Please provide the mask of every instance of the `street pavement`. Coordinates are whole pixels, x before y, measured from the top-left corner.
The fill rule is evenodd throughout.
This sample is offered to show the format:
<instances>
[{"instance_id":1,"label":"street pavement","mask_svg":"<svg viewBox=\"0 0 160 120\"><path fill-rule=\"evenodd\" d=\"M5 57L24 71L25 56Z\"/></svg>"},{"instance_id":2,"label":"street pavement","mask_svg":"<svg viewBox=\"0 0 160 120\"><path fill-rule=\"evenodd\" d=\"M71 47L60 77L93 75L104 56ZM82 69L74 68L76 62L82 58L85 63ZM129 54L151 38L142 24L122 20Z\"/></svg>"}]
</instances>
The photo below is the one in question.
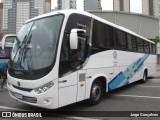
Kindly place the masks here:
<instances>
[{"instance_id":1,"label":"street pavement","mask_svg":"<svg viewBox=\"0 0 160 120\"><path fill-rule=\"evenodd\" d=\"M4 90L0 92L0 111L11 111L18 110L22 111L25 110L40 111L44 111L56 113L54 118L48 117L47 120L51 120L56 119L56 120L63 119L92 119L100 119L113 120L118 118L116 117L109 117L105 116L103 117L97 116L95 115L101 112L101 111L107 114L109 112L114 111L110 114L116 113L114 114L118 114L117 111L130 111L128 112L135 111L160 111L160 71L157 71L154 75L153 77L148 78L146 83L142 83L138 82L132 84L113 91L106 94L100 104L93 106L89 106L82 102L77 103L61 108L57 110L49 110L32 106L30 105L19 102L11 98L9 95L6 86ZM128 120L134 120L132 119L141 120L150 120L151 118L119 118L117 119ZM64 111L72 111L69 116L64 116ZM88 116L87 115L83 116L76 116L80 113L82 112L85 111ZM152 119L156 120L160 119L160 118L152 118ZM23 120L27 119L28 118L24 118ZM158 114L159 116L160 117L160 114ZM57 114L58 111L58 116ZM37 119L40 120L42 119ZM9 118L9 119L13 118Z\"/></svg>"}]
</instances>

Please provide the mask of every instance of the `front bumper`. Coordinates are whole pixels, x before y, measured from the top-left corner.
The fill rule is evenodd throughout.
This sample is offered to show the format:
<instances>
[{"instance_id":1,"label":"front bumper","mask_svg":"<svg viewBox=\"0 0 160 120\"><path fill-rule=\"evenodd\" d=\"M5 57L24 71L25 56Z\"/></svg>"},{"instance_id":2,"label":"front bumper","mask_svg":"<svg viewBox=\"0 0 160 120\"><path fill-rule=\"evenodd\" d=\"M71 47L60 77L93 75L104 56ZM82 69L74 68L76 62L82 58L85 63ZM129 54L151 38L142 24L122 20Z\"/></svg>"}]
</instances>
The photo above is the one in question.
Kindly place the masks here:
<instances>
[{"instance_id":1,"label":"front bumper","mask_svg":"<svg viewBox=\"0 0 160 120\"><path fill-rule=\"evenodd\" d=\"M21 102L35 106L36 106L49 109L54 109L58 108L58 97L55 95L59 93L57 91L56 93L54 86L47 91L43 93L39 94L35 93L34 90L26 91L25 91L21 89L16 88L15 86L9 83L7 83L8 90L11 97Z\"/></svg>"}]
</instances>

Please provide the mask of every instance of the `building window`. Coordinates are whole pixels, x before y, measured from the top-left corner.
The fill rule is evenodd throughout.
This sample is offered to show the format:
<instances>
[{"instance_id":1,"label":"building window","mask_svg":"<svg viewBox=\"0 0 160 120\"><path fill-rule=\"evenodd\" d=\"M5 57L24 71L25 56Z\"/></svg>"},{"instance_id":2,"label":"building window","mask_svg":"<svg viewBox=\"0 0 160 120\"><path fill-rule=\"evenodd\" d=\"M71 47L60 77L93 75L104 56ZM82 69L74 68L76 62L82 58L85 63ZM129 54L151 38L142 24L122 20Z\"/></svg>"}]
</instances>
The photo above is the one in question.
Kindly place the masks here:
<instances>
[{"instance_id":1,"label":"building window","mask_svg":"<svg viewBox=\"0 0 160 120\"><path fill-rule=\"evenodd\" d=\"M152 0L147 1L150 3L148 3L149 5L149 15L154 16L154 3L153 2L155 1Z\"/></svg>"},{"instance_id":2,"label":"building window","mask_svg":"<svg viewBox=\"0 0 160 120\"><path fill-rule=\"evenodd\" d=\"M120 11L124 11L124 1L122 0L118 1L121 3L119 3L120 5Z\"/></svg>"}]
</instances>

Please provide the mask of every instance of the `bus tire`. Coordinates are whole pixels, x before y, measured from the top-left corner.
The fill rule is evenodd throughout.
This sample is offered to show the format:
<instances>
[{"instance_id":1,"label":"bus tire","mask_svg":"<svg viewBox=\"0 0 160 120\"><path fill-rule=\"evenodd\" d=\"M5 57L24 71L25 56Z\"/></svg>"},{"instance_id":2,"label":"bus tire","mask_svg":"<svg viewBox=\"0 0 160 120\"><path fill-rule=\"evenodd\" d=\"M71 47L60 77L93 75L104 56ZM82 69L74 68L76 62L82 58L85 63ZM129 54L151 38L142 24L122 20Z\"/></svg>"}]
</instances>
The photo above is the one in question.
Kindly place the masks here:
<instances>
[{"instance_id":1,"label":"bus tire","mask_svg":"<svg viewBox=\"0 0 160 120\"><path fill-rule=\"evenodd\" d=\"M86 101L88 105L95 105L99 103L100 103L101 100L103 96L104 91L103 93L103 87L101 82L97 79L98 80L95 80L92 84L90 94L90 98Z\"/></svg>"},{"instance_id":2,"label":"bus tire","mask_svg":"<svg viewBox=\"0 0 160 120\"><path fill-rule=\"evenodd\" d=\"M145 70L143 74L142 83L145 83L147 79L147 70Z\"/></svg>"}]
</instances>

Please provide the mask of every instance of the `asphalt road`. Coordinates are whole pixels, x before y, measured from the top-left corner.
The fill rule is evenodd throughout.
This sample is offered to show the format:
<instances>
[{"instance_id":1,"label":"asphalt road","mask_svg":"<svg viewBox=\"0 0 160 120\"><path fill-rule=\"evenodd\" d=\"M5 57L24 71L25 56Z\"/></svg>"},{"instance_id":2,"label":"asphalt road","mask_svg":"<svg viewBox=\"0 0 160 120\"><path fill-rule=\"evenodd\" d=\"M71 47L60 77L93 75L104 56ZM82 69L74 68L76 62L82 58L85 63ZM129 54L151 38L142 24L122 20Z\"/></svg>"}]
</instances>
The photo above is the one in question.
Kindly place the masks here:
<instances>
[{"instance_id":1,"label":"asphalt road","mask_svg":"<svg viewBox=\"0 0 160 120\"><path fill-rule=\"evenodd\" d=\"M116 118L110 117L112 118L96 116L96 113L101 113L98 111L102 111L106 114L108 113L103 111L107 111L112 113L110 114L121 114L116 112L119 111L130 111L128 112L135 111L146 111L160 111L160 71L155 74L155 78L148 78L146 83L142 84L144 83L137 82L122 88L116 90L106 94L100 104L99 104L95 106L89 106L85 104L82 102L77 103L61 108L57 110L52 110L49 111L45 109L32 106L19 102L11 98L8 93L7 88L0 92L0 111L8 111L19 110L46 111L54 113L52 114L56 113L55 116L57 116L57 112L58 110L58 117L55 117L54 119L59 120L60 119L83 119L81 118L86 119L92 118L97 119L117 119L117 116ZM71 117L62 116L60 115L64 115L64 111L73 111L70 113ZM84 111L88 114L88 116L77 116L76 115ZM122 118L122 120L131 120L134 118ZM143 120L147 119L145 118L139 118ZM54 118L48 118L46 119L49 120ZM158 118L154 118L154 120L158 120ZM77 117L75 118L71 116L75 116ZM160 114L158 114L159 116L160 118ZM90 111L88 112L85 111ZM4 119L7 120L9 119Z\"/></svg>"}]
</instances>

